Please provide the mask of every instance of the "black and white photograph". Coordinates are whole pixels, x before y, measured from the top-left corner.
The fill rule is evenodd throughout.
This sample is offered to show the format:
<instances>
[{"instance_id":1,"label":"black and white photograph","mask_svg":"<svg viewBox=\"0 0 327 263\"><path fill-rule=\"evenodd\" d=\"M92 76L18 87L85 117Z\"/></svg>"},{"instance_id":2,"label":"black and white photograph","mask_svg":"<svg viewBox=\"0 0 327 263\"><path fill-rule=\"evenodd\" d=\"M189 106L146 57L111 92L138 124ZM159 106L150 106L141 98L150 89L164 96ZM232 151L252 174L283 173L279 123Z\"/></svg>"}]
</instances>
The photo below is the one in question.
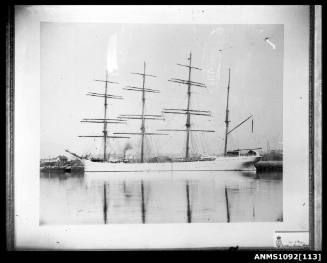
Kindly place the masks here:
<instances>
[{"instance_id":1,"label":"black and white photograph","mask_svg":"<svg viewBox=\"0 0 327 263\"><path fill-rule=\"evenodd\" d=\"M18 110L15 119L15 151L17 155L15 182L15 199L17 240L21 247L61 249L174 248L228 247L232 246L255 247L280 247L284 245L309 248L309 96L309 6L175 6L15 6L15 106ZM81 233L87 233L88 239L75 239Z\"/></svg>"},{"instance_id":2,"label":"black and white photograph","mask_svg":"<svg viewBox=\"0 0 327 263\"><path fill-rule=\"evenodd\" d=\"M106 25L41 23L41 138L40 224L73 223L171 223L273 221L282 221L282 99L283 25L231 25L223 26L201 25Z\"/></svg>"}]
</instances>

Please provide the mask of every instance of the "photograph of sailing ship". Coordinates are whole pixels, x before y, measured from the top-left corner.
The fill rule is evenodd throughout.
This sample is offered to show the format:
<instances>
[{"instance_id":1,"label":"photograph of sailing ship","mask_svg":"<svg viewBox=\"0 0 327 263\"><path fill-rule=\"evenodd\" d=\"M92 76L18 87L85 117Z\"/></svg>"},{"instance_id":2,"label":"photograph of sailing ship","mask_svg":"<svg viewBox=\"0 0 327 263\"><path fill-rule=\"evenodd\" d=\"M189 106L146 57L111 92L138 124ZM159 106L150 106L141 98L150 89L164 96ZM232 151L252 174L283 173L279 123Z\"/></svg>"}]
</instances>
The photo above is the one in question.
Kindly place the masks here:
<instances>
[{"instance_id":1,"label":"photograph of sailing ship","mask_svg":"<svg viewBox=\"0 0 327 263\"><path fill-rule=\"evenodd\" d=\"M265 222L283 221L282 159L283 103L283 25L137 24L53 23L41 22L41 141L40 224L180 223Z\"/></svg>"}]
</instances>

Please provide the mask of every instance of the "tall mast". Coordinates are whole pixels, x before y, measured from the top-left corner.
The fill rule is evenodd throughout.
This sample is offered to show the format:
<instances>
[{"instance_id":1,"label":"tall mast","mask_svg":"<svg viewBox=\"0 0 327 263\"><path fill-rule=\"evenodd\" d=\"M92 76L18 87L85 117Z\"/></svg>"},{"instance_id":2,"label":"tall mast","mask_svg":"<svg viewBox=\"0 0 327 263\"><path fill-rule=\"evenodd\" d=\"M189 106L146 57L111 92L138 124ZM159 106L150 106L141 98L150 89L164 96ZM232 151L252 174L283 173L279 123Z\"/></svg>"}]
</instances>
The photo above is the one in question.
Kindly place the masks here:
<instances>
[{"instance_id":1,"label":"tall mast","mask_svg":"<svg viewBox=\"0 0 327 263\"><path fill-rule=\"evenodd\" d=\"M212 130L199 130L191 129L191 115L208 116L212 116L210 111L190 109L191 99L191 86L206 88L205 84L197 82L191 80L191 69L203 70L199 68L192 66L192 54L190 51L189 59L188 57L189 63L188 65L178 64L177 65L189 68L188 69L188 80L173 78L167 81L174 82L180 84L184 84L188 86L187 93L188 98L187 103L187 109L164 109L163 113L180 114L186 114L186 129L161 129L161 131L186 131L186 141L185 156L185 160L189 160L190 156L189 150L190 148L190 132L215 132Z\"/></svg>"},{"instance_id":2,"label":"tall mast","mask_svg":"<svg viewBox=\"0 0 327 263\"><path fill-rule=\"evenodd\" d=\"M105 82L105 89L104 94L100 93L89 92L85 95L96 97L104 98L104 117L103 119L99 118L86 118L81 121L81 122L88 123L98 123L103 124L103 134L102 136L98 135L93 135L77 136L80 137L89 137L98 138L102 137L103 139L103 161L107 161L108 160L107 155L107 138L128 138L130 137L122 136L109 136L107 127L108 123L117 124L122 124L126 123L126 121L119 118L115 118L111 119L107 118L108 99L124 99L120 96L108 94L108 83L116 84L120 84L119 83L110 81L108 79L108 71L106 71L106 73L105 80L96 80L94 81Z\"/></svg>"},{"instance_id":3,"label":"tall mast","mask_svg":"<svg viewBox=\"0 0 327 263\"><path fill-rule=\"evenodd\" d=\"M104 122L103 137L104 141L104 145L103 150L104 148L103 159L105 161L107 161L107 142L107 122ZM108 76L108 71L106 70L105 88L104 103L104 120L106 120L107 116L107 92L108 84L107 86Z\"/></svg>"},{"instance_id":4,"label":"tall mast","mask_svg":"<svg viewBox=\"0 0 327 263\"><path fill-rule=\"evenodd\" d=\"M190 85L191 77L191 68L192 58L192 54L190 51L190 55L188 59L189 61L189 65L188 70L189 68L188 79L188 89L187 93L188 97L187 108L186 125L186 148L185 159L188 160L189 158L189 140L191 123L190 122L190 108L191 90L191 83Z\"/></svg>"},{"instance_id":5,"label":"tall mast","mask_svg":"<svg viewBox=\"0 0 327 263\"><path fill-rule=\"evenodd\" d=\"M144 61L143 72L144 73L131 73L142 76L142 87L130 86L126 86L125 90L142 92L142 110L141 115L135 114L124 114L120 115L121 120L122 119L140 119L141 121L140 133L136 132L115 133L113 134L117 134L141 135L141 151L140 162L144 162L144 149L145 143L144 145L145 136L148 135L166 135L168 134L158 133L150 133L145 131L145 120L163 120L163 117L161 115L145 114L145 94L146 92L155 93L160 93L160 91L155 89L145 88L145 80L146 76L151 77L156 77L156 76L148 74L146 74L146 64Z\"/></svg>"},{"instance_id":6,"label":"tall mast","mask_svg":"<svg viewBox=\"0 0 327 263\"><path fill-rule=\"evenodd\" d=\"M228 85L227 90L227 97L226 112L225 123L226 127L225 132L225 139L224 154L226 157L227 153L227 143L228 133L229 121L230 123L229 116L229 98L230 82L230 67L229 69Z\"/></svg>"},{"instance_id":7,"label":"tall mast","mask_svg":"<svg viewBox=\"0 0 327 263\"><path fill-rule=\"evenodd\" d=\"M145 162L144 161L144 147L145 129L145 120L144 116L145 106L145 74L146 64L144 61L144 67L143 76L142 95L142 114L141 131L142 135L141 140L141 163Z\"/></svg>"},{"instance_id":8,"label":"tall mast","mask_svg":"<svg viewBox=\"0 0 327 263\"><path fill-rule=\"evenodd\" d=\"M230 83L230 67L229 69L229 73L227 91L227 101L226 108L225 125L226 123L225 137L224 154L226 157L227 153L227 145L228 135L245 123L249 120L252 119L252 134L253 132L253 116L252 114L244 120L238 124L230 130L229 129L229 121L230 123L229 114L229 101ZM250 150L252 149L247 149Z\"/></svg>"}]
</instances>

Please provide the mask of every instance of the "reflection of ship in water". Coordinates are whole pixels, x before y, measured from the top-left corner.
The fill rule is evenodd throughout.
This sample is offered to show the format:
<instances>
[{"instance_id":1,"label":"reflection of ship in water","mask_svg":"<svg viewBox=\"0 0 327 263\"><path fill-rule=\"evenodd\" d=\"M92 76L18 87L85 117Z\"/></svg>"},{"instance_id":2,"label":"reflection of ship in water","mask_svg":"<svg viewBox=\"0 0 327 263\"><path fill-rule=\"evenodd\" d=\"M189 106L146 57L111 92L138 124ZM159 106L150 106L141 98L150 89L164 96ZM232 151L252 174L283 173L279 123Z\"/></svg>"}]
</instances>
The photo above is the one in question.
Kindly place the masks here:
<instances>
[{"instance_id":1,"label":"reflection of ship in water","mask_svg":"<svg viewBox=\"0 0 327 263\"><path fill-rule=\"evenodd\" d=\"M158 223L235 222L269 222L282 220L282 195L281 180L258 179L255 172L235 172L231 171L227 173L221 172L207 172L197 173L181 172L177 175L164 173L154 173L150 176L144 173L128 174L120 172L118 176L110 173L85 174L84 178L86 185L90 188L100 188L106 186L106 194L102 197L103 204L109 204L105 216L109 223Z\"/></svg>"},{"instance_id":2,"label":"reflection of ship in water","mask_svg":"<svg viewBox=\"0 0 327 263\"><path fill-rule=\"evenodd\" d=\"M256 170L254 164L259 161L261 157L256 150L262 148L246 149L240 149L231 151L227 151L227 142L229 134L252 118L252 133L253 131L253 120L252 115L231 129L229 129L229 105L230 83L230 69L229 74L227 90L227 98L225 124L226 125L225 134L224 154L222 156L212 155L212 156L197 154L191 156L190 149L190 135L194 132L200 132L204 133L213 132L215 130L194 129L191 122L191 115L210 117L212 112L206 110L192 109L191 102L192 87L202 88L206 88L205 84L191 80L191 71L201 69L192 65L192 54L190 54L187 65L177 64L188 69L188 80L172 78L169 81L187 86L187 106L183 109L173 108L162 110L166 114L176 114L186 116L185 129L162 129L157 131L172 132L185 132L186 141L185 148L185 154L182 158L162 157L157 156L151 159L145 159L145 140L146 136L159 135L169 135L164 133L152 132L146 131L145 122L149 120L163 120L163 116L156 114L146 114L145 109L146 93L160 93L160 90L151 89L145 87L145 83L146 77L157 77L146 73L146 65L144 61L144 68L142 73L132 73L142 77L142 87L128 86L124 90L140 92L142 95L142 107L141 114L122 114L117 118L107 118L108 99L122 99L122 96L112 95L107 93L109 84L117 83L108 80L108 71L105 80L97 80L105 83L105 90L104 94L91 92L86 95L96 97L104 98L104 118L83 119L82 122L103 124L103 135L96 135L78 136L80 137L103 138L103 158L82 158L86 172L138 172L161 171L211 171L240 170L238 171ZM131 136L141 136L140 158L129 159L125 157L125 151L123 158L109 158L107 150L107 139L127 139ZM120 124L125 123L129 119L141 121L140 132L115 132L109 136L108 129L108 124Z\"/></svg>"}]
</instances>

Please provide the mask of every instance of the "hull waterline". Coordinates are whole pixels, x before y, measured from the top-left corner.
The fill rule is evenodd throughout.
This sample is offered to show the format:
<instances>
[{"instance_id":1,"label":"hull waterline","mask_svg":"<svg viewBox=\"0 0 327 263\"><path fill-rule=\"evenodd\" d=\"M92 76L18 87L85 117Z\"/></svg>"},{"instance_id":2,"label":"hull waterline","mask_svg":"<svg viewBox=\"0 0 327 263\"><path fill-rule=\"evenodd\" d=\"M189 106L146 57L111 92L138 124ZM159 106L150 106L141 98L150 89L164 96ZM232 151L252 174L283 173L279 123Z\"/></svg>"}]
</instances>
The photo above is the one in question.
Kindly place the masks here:
<instances>
[{"instance_id":1,"label":"hull waterline","mask_svg":"<svg viewBox=\"0 0 327 263\"><path fill-rule=\"evenodd\" d=\"M84 166L84 171L88 173L111 172L140 172L165 171L169 172L188 171L256 171L254 164L260 160L261 156L256 155L254 156L248 156L226 157L218 157L214 160L199 161L185 162L175 162L153 163L122 163L100 162L93 162L89 160L83 160Z\"/></svg>"}]
</instances>

